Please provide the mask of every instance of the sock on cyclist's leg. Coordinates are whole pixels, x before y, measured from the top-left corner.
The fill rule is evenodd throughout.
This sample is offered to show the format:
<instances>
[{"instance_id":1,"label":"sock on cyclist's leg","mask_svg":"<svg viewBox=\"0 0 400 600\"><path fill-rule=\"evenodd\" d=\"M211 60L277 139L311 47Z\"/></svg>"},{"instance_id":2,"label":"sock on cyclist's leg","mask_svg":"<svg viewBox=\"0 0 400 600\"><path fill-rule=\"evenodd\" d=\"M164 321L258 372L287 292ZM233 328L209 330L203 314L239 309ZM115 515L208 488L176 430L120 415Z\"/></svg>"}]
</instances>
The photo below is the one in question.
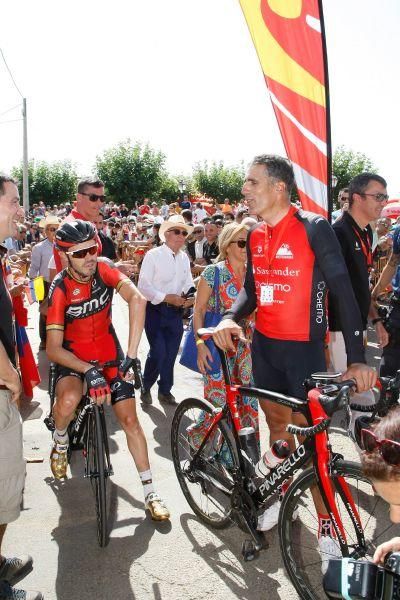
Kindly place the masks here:
<instances>
[{"instance_id":1,"label":"sock on cyclist's leg","mask_svg":"<svg viewBox=\"0 0 400 600\"><path fill-rule=\"evenodd\" d=\"M146 500L146 498L150 493L154 492L154 488L152 478L152 474L150 469L139 473L140 478L143 486L144 497Z\"/></svg>"},{"instance_id":2,"label":"sock on cyclist's leg","mask_svg":"<svg viewBox=\"0 0 400 600\"><path fill-rule=\"evenodd\" d=\"M68 427L62 430L55 428L53 436L54 441L55 441L60 444L68 444L69 439L67 431Z\"/></svg>"},{"instance_id":3,"label":"sock on cyclist's leg","mask_svg":"<svg viewBox=\"0 0 400 600\"><path fill-rule=\"evenodd\" d=\"M330 515L325 515L318 513L318 539L324 536L330 537L332 538L336 538L336 533L332 521L329 516Z\"/></svg>"}]
</instances>

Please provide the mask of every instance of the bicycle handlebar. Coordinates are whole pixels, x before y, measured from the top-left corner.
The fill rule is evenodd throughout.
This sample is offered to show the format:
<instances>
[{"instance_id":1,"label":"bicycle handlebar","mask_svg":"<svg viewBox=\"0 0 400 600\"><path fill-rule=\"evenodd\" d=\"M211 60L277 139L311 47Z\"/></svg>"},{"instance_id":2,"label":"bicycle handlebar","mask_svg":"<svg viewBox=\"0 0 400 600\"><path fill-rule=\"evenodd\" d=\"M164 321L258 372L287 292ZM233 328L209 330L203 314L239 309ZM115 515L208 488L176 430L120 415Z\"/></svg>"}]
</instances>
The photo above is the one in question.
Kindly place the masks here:
<instances>
[{"instance_id":1,"label":"bicycle handlebar","mask_svg":"<svg viewBox=\"0 0 400 600\"><path fill-rule=\"evenodd\" d=\"M304 437L311 437L327 429L330 423L330 419L328 418L315 425L311 427L302 427L296 426L291 424L287 426L287 431L292 434Z\"/></svg>"}]
</instances>

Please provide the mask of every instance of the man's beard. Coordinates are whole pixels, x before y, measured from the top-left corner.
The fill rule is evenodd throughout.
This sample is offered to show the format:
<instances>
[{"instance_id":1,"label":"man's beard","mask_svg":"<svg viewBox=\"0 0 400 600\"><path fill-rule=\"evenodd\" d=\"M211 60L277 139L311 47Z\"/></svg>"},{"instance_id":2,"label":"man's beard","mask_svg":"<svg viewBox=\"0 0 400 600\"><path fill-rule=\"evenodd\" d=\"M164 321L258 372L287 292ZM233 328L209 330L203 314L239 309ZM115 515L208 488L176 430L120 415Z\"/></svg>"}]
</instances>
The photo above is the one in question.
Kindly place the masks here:
<instances>
[{"instance_id":1,"label":"man's beard","mask_svg":"<svg viewBox=\"0 0 400 600\"><path fill-rule=\"evenodd\" d=\"M69 256L67 256L69 270L73 272L72 273L77 275L77 278L83 281L88 281L93 277L94 273L95 272L89 274L81 272L72 265L72 262Z\"/></svg>"}]
</instances>

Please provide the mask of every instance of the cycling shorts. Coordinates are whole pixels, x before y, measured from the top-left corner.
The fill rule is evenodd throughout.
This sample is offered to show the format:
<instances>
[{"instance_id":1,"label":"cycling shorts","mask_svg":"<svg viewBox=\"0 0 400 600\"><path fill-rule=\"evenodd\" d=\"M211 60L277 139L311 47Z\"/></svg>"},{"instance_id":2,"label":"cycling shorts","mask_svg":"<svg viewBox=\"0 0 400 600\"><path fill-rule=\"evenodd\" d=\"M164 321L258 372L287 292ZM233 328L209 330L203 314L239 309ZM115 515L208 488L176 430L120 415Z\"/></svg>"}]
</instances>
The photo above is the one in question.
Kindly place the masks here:
<instances>
[{"instance_id":1,"label":"cycling shorts","mask_svg":"<svg viewBox=\"0 0 400 600\"><path fill-rule=\"evenodd\" d=\"M115 366L110 368L105 368L101 370L102 373L109 384L111 391L111 404L113 405L121 401L135 397L135 390L133 382L127 381L121 378L118 374L118 370ZM56 371L55 382L56 384L63 378L68 376L77 377L83 382L85 378L83 374L75 371L67 367L56 365Z\"/></svg>"},{"instance_id":2,"label":"cycling shorts","mask_svg":"<svg viewBox=\"0 0 400 600\"><path fill-rule=\"evenodd\" d=\"M256 330L253 337L252 346L252 360L254 381L256 387L281 393L301 399L306 399L306 391L303 384L304 380L310 377L313 372L326 371L326 364L324 348L324 342L319 340L315 341L291 341L268 338Z\"/></svg>"}]
</instances>

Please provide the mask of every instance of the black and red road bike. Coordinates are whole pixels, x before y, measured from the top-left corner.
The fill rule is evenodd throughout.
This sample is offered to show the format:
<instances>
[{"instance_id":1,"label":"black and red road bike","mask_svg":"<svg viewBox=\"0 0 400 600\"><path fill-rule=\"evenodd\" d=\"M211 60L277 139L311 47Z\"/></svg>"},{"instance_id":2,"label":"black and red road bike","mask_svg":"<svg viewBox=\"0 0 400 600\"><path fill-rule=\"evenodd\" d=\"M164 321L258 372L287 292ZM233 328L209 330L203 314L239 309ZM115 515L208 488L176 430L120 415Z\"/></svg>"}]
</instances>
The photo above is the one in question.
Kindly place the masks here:
<instances>
[{"instance_id":1,"label":"black and red road bike","mask_svg":"<svg viewBox=\"0 0 400 600\"><path fill-rule=\"evenodd\" d=\"M362 473L359 464L344 460L343 455L332 450L328 429L334 413L349 406L354 381L340 381L329 373L316 373L306 383L307 401L275 392L248 386L236 385L232 381L225 353L220 351L221 360L225 383L226 403L223 408L216 408L204 399L189 398L182 401L177 408L173 420L171 434L172 454L176 473L183 493L192 509L203 522L216 529L222 529L234 522L251 537L243 543L242 553L245 560L252 560L267 544L264 534L256 529L258 517L276 498L284 483L291 482L282 500L279 517L278 532L282 556L288 575L301 598L312 599L325 597L322 585L321 557L318 546L318 517L313 498L318 489L334 527L337 544L343 556L360 558L371 555L377 545L395 535L386 504L375 494L370 482ZM288 426L288 430L302 441L286 459L269 472L265 479L258 479L250 465L246 451L241 442L238 402L241 397L255 397L269 400L301 413L307 421L308 427ZM198 336L205 340L212 337L213 328L198 330Z\"/></svg>"}]
</instances>

